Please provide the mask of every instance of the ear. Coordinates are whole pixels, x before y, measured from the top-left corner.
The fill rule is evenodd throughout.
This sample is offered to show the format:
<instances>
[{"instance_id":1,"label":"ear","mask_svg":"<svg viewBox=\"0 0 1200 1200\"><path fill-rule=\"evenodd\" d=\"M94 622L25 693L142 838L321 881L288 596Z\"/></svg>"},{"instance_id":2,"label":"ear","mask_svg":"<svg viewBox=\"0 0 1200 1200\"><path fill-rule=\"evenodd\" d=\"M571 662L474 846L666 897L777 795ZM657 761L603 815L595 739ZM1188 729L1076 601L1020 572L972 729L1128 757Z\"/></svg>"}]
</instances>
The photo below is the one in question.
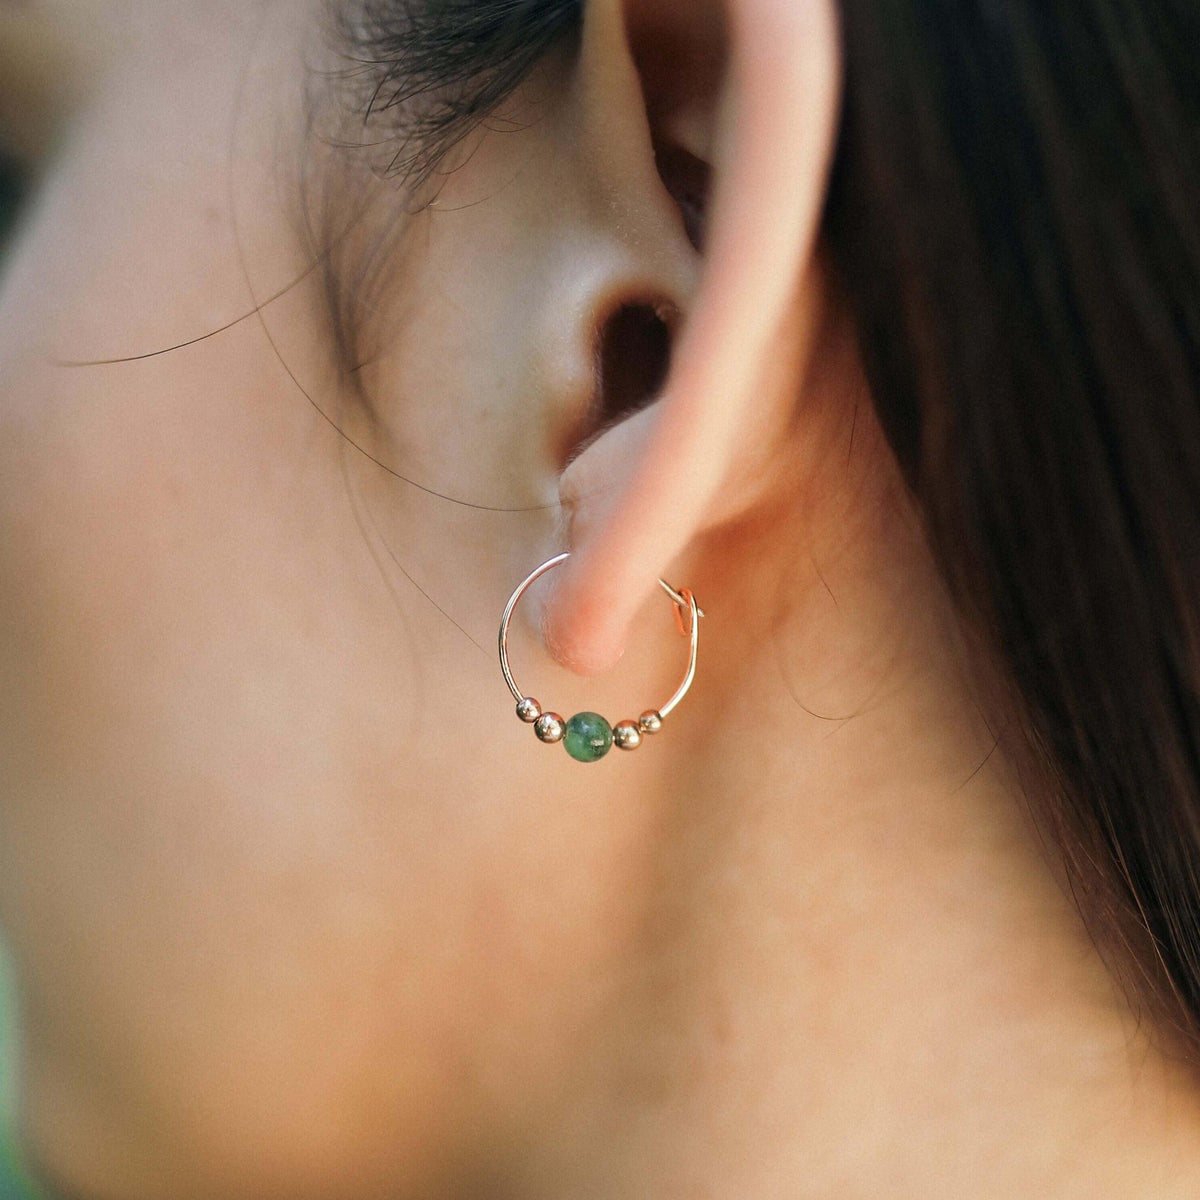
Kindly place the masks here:
<instances>
[{"instance_id":1,"label":"ear","mask_svg":"<svg viewBox=\"0 0 1200 1200\"><path fill-rule=\"evenodd\" d=\"M608 429L575 458L562 477L561 496L569 521L571 558L547 601L543 627L548 649L563 664L585 675L605 671L619 658L634 615L672 563L704 530L729 517L761 462L763 439L777 437L798 397L782 382L774 356L783 350L793 358L792 383L804 373L805 290L815 273L816 244L836 135L842 70L834 0L589 0L580 69L588 71L588 54L613 55L613 30L622 31L624 60L639 73L652 148L677 148L712 166L713 186L703 239L704 261L699 288L690 305L662 393L653 405ZM707 84L714 32L721 42L721 67ZM691 69L674 69L692 55Z\"/></svg>"}]
</instances>

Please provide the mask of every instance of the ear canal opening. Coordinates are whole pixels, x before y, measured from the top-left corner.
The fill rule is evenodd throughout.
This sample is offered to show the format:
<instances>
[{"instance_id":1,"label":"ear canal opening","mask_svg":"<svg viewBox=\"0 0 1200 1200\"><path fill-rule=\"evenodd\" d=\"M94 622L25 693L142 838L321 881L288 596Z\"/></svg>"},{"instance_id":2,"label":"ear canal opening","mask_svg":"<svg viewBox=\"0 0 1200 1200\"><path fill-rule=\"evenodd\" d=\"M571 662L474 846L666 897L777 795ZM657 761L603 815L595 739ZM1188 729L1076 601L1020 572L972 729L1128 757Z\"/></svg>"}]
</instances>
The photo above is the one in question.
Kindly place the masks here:
<instances>
[{"instance_id":1,"label":"ear canal opening","mask_svg":"<svg viewBox=\"0 0 1200 1200\"><path fill-rule=\"evenodd\" d=\"M597 425L601 428L610 426L650 405L662 392L670 367L673 337L674 307L663 303L637 302L622 304L607 318L598 332L597 349Z\"/></svg>"}]
</instances>

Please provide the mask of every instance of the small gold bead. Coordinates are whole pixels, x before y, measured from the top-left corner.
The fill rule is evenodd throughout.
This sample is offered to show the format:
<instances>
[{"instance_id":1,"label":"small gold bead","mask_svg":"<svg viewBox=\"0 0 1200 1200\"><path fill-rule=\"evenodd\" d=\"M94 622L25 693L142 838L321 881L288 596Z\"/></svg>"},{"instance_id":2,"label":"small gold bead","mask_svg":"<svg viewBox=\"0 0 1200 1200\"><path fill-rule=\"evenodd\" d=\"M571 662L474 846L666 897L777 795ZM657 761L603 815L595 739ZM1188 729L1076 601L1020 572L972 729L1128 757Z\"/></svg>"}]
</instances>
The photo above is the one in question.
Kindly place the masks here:
<instances>
[{"instance_id":1,"label":"small gold bead","mask_svg":"<svg viewBox=\"0 0 1200 1200\"><path fill-rule=\"evenodd\" d=\"M631 721L622 721L613 728L614 744L621 750L630 751L636 750L642 742L642 735L638 723Z\"/></svg>"},{"instance_id":2,"label":"small gold bead","mask_svg":"<svg viewBox=\"0 0 1200 1200\"><path fill-rule=\"evenodd\" d=\"M562 741L566 732L566 722L560 715L551 712L543 714L537 718L534 727L535 733L539 740L547 744L555 744Z\"/></svg>"},{"instance_id":3,"label":"small gold bead","mask_svg":"<svg viewBox=\"0 0 1200 1200\"><path fill-rule=\"evenodd\" d=\"M527 724L534 724L542 714L541 706L537 700L527 697L519 702L516 709L517 714L521 721Z\"/></svg>"},{"instance_id":4,"label":"small gold bead","mask_svg":"<svg viewBox=\"0 0 1200 1200\"><path fill-rule=\"evenodd\" d=\"M638 723L641 733L649 735L656 734L661 731L663 724L663 719L660 713L655 710L649 710L640 716Z\"/></svg>"}]
</instances>

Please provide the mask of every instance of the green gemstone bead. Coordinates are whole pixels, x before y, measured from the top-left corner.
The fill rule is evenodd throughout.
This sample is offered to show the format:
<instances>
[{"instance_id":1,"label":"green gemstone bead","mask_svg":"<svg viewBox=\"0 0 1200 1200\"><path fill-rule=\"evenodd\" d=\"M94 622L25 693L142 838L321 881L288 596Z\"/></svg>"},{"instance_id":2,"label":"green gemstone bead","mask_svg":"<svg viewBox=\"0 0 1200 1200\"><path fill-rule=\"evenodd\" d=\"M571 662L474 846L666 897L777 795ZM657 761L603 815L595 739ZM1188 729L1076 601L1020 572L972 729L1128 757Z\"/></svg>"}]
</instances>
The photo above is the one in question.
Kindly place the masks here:
<instances>
[{"instance_id":1,"label":"green gemstone bead","mask_svg":"<svg viewBox=\"0 0 1200 1200\"><path fill-rule=\"evenodd\" d=\"M614 743L613 729L607 720L598 714L586 712L574 716L567 722L564 746L572 758L584 763L596 762L609 753Z\"/></svg>"}]
</instances>

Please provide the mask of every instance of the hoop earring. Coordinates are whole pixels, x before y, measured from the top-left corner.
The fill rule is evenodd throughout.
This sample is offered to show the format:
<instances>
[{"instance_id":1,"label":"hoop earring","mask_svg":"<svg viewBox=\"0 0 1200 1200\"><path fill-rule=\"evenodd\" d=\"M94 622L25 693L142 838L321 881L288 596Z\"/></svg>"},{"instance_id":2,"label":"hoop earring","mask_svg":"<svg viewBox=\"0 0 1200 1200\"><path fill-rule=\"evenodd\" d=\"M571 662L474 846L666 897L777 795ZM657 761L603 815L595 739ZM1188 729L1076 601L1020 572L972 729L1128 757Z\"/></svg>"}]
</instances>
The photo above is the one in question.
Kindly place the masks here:
<instances>
[{"instance_id":1,"label":"hoop earring","mask_svg":"<svg viewBox=\"0 0 1200 1200\"><path fill-rule=\"evenodd\" d=\"M681 635L690 639L689 663L683 681L668 702L656 709L647 710L636 720L623 720L614 727L604 717L592 712L579 713L567 721L556 713L543 710L538 701L524 694L514 680L508 657L508 634L511 618L519 602L534 583L570 558L570 552L561 554L540 565L514 591L504 611L499 630L499 653L501 669L508 687L517 702L516 713L522 722L533 725L537 739L546 744L563 743L571 758L584 763L598 762L615 746L624 751L637 750L645 736L660 733L664 722L688 694L696 674L700 619L705 615L688 589L676 590L660 578L659 584L674 605L676 620Z\"/></svg>"}]
</instances>

